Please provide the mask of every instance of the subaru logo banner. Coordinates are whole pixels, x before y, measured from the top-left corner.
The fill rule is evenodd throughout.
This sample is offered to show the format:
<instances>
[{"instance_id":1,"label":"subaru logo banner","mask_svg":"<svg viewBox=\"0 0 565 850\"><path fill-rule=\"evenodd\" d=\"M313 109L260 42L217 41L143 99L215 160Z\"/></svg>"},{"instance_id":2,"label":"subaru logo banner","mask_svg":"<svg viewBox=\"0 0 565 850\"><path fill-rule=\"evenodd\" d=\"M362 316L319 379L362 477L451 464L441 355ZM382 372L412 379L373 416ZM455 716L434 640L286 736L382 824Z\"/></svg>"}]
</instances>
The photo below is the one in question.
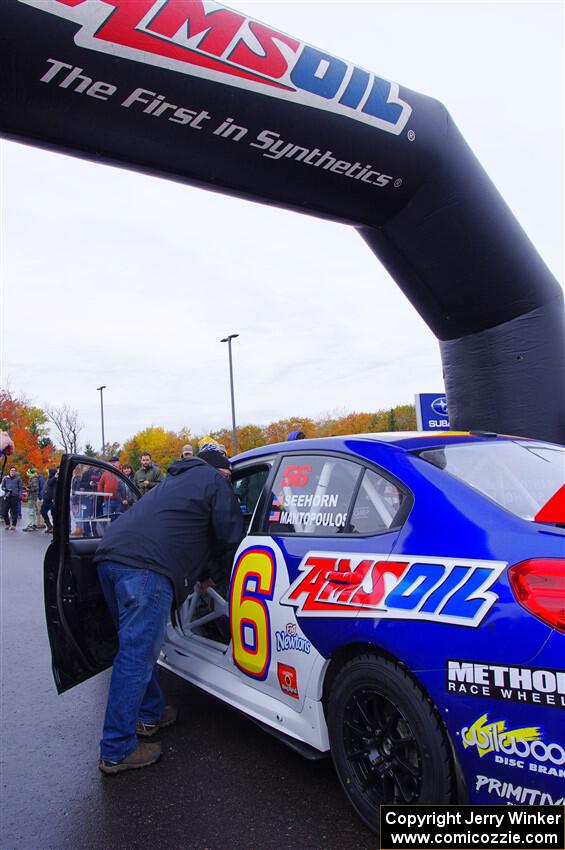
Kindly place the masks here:
<instances>
[{"instance_id":1,"label":"subaru logo banner","mask_svg":"<svg viewBox=\"0 0 565 850\"><path fill-rule=\"evenodd\" d=\"M430 431L433 430L445 430L450 428L448 409L446 395L441 393L418 393L415 396L417 426L418 430Z\"/></svg>"}]
</instances>

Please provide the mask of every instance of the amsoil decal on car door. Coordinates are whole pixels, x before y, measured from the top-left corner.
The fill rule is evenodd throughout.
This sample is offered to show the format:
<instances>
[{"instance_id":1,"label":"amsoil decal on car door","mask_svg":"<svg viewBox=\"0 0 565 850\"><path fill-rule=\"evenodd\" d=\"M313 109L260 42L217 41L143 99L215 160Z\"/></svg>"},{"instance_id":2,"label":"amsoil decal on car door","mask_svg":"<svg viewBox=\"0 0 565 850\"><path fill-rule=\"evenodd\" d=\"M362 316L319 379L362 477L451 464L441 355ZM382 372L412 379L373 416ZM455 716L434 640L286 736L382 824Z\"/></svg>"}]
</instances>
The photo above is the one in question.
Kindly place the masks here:
<instances>
[{"instance_id":1,"label":"amsoil decal on car door","mask_svg":"<svg viewBox=\"0 0 565 850\"><path fill-rule=\"evenodd\" d=\"M319 552L313 551L306 554L299 567L299 575L281 599L281 604L294 608L299 617L360 617L386 619L419 620L474 627L480 624L497 600L499 595L489 590L507 566L507 562L417 556L393 557L373 553Z\"/></svg>"},{"instance_id":2,"label":"amsoil decal on car door","mask_svg":"<svg viewBox=\"0 0 565 850\"><path fill-rule=\"evenodd\" d=\"M257 682L258 689L275 697L291 703L297 710L301 709L312 667L319 654L300 629L293 611L280 605L279 599L288 589L289 581L287 568L282 552L270 538L256 538L254 544L243 549L238 555L232 574L229 603L233 663L241 674Z\"/></svg>"}]
</instances>

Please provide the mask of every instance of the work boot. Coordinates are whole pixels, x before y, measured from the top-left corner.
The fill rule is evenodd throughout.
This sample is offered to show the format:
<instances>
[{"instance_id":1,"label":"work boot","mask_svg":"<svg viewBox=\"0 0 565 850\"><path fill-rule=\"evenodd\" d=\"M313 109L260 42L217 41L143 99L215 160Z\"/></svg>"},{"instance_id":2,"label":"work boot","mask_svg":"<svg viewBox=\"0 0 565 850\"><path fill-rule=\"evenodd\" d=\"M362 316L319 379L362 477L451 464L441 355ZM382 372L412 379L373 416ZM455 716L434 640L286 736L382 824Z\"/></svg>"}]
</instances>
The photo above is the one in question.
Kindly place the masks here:
<instances>
[{"instance_id":1,"label":"work boot","mask_svg":"<svg viewBox=\"0 0 565 850\"><path fill-rule=\"evenodd\" d=\"M132 769L142 768L154 764L161 756L161 743L153 743L139 742L135 750L129 754L126 758L118 762L102 759L99 762L99 768L105 775L112 775Z\"/></svg>"},{"instance_id":2,"label":"work boot","mask_svg":"<svg viewBox=\"0 0 565 850\"><path fill-rule=\"evenodd\" d=\"M136 726L136 734L141 737L150 737L157 733L162 728L170 726L176 721L178 714L178 710L176 706L170 705L166 705L160 719L157 723L151 724L138 720Z\"/></svg>"}]
</instances>

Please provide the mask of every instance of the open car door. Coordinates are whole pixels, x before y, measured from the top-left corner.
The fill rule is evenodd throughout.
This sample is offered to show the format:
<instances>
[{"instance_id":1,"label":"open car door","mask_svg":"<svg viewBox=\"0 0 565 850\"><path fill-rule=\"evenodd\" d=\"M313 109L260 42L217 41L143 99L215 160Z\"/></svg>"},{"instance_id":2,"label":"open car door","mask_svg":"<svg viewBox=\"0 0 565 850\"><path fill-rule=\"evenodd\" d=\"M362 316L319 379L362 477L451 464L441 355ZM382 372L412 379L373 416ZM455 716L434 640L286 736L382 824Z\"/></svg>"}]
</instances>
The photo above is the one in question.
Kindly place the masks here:
<instances>
[{"instance_id":1,"label":"open car door","mask_svg":"<svg viewBox=\"0 0 565 850\"><path fill-rule=\"evenodd\" d=\"M64 455L60 463L55 501L54 538L47 551L44 562L44 584L46 619L52 657L52 669L58 693L65 691L111 666L117 647L116 632L104 599L93 560L98 543L110 524L116 521L141 495L136 485L114 467L94 458L78 455Z\"/></svg>"}]
</instances>

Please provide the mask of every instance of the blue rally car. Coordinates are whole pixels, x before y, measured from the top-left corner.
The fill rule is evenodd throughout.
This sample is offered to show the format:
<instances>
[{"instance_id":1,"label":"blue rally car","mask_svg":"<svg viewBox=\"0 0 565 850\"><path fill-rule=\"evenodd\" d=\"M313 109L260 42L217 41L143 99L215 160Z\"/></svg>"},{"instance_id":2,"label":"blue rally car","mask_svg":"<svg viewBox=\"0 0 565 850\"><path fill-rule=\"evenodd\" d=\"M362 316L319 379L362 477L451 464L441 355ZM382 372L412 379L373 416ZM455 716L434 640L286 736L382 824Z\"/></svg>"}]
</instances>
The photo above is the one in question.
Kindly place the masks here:
<instances>
[{"instance_id":1,"label":"blue rally car","mask_svg":"<svg viewBox=\"0 0 565 850\"><path fill-rule=\"evenodd\" d=\"M265 446L241 455L234 462L232 482L247 526L229 576L212 586L198 584L180 610L173 611L161 657L161 665L240 710L308 756L330 752L343 790L362 819L376 830L379 803L431 803L564 804L565 793L565 450L557 445L490 434L445 433L439 434L396 433L336 437ZM104 529L137 499L136 487L113 467L84 456L63 456L59 478L57 531L45 559L46 608L56 685L60 693L111 665L116 638L91 559ZM102 468L115 477L113 486L99 487Z\"/></svg>"}]
</instances>

